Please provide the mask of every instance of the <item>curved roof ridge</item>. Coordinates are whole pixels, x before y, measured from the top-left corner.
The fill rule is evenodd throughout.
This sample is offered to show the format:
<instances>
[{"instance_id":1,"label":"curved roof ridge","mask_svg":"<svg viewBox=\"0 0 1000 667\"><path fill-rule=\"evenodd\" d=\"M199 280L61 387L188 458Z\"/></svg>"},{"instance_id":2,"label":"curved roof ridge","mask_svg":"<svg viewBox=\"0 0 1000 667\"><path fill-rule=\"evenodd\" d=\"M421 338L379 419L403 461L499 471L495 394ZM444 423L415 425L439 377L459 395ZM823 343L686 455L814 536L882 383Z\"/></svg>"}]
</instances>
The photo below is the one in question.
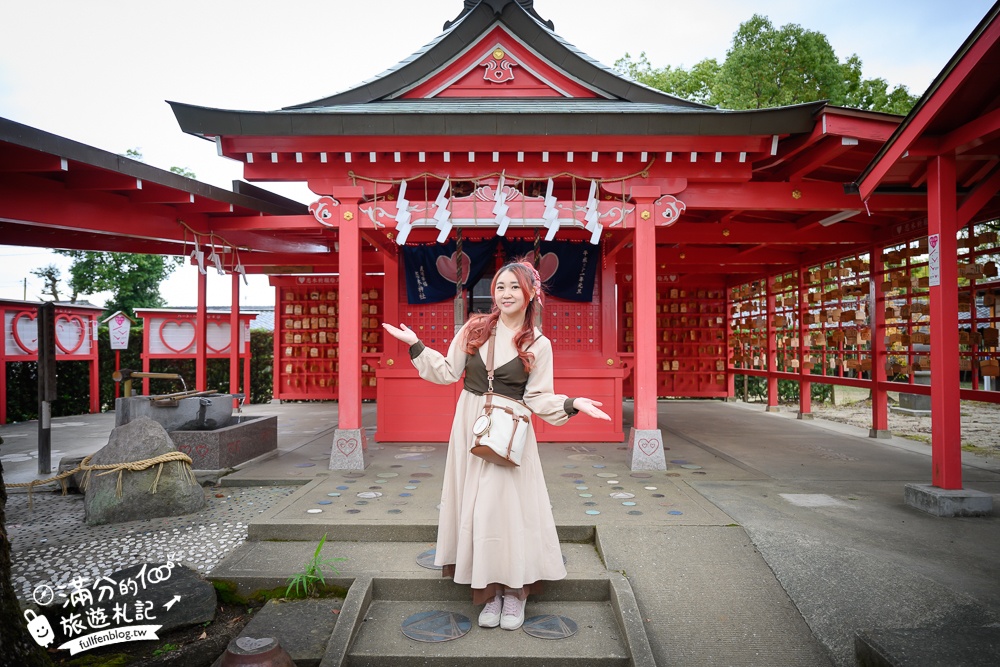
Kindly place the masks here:
<instances>
[{"instance_id":1,"label":"curved roof ridge","mask_svg":"<svg viewBox=\"0 0 1000 667\"><path fill-rule=\"evenodd\" d=\"M678 97L625 78L613 69L590 56L553 31L551 21L546 22L534 11L533 3L525 0L467 0L463 13L453 21L445 24L446 30L414 54L378 75L340 93L308 102L284 107L285 111L382 101L430 76L454 55L473 43L496 25L501 25L568 74L605 92L608 96L630 102L640 102L701 109L716 108Z\"/></svg>"}]
</instances>

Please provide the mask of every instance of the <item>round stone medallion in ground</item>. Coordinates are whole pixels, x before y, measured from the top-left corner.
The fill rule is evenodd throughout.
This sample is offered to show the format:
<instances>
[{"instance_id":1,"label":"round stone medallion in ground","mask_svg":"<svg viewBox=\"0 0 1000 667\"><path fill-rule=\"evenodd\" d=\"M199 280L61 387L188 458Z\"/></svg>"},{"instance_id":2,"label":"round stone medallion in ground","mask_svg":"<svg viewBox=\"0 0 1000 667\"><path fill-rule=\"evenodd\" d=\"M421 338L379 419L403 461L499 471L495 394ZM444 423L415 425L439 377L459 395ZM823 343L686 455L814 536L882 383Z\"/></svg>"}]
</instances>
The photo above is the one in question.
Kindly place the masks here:
<instances>
[{"instance_id":1,"label":"round stone medallion in ground","mask_svg":"<svg viewBox=\"0 0 1000 667\"><path fill-rule=\"evenodd\" d=\"M566 617L553 615L541 615L528 618L524 621L523 628L526 633L534 637L553 640L564 639L576 634L578 627L576 622Z\"/></svg>"},{"instance_id":2,"label":"round stone medallion in ground","mask_svg":"<svg viewBox=\"0 0 1000 667\"><path fill-rule=\"evenodd\" d=\"M402 631L405 636L416 641L436 643L460 638L469 632L471 628L471 620L467 617L458 613L440 610L435 610L415 614L404 620L402 624Z\"/></svg>"},{"instance_id":3,"label":"round stone medallion in ground","mask_svg":"<svg viewBox=\"0 0 1000 667\"><path fill-rule=\"evenodd\" d=\"M583 461L596 461L604 459L604 457L600 455L596 454L573 454L566 457L572 460Z\"/></svg>"},{"instance_id":4,"label":"round stone medallion in ground","mask_svg":"<svg viewBox=\"0 0 1000 667\"><path fill-rule=\"evenodd\" d=\"M416 561L419 566L429 569L440 570L443 568L434 564L434 561L436 553L436 547L431 549L430 549L423 552L418 555Z\"/></svg>"},{"instance_id":5,"label":"round stone medallion in ground","mask_svg":"<svg viewBox=\"0 0 1000 667\"><path fill-rule=\"evenodd\" d=\"M401 447L400 450L405 452L424 453L434 451L437 447L426 445L415 445L413 446L409 446Z\"/></svg>"}]
</instances>

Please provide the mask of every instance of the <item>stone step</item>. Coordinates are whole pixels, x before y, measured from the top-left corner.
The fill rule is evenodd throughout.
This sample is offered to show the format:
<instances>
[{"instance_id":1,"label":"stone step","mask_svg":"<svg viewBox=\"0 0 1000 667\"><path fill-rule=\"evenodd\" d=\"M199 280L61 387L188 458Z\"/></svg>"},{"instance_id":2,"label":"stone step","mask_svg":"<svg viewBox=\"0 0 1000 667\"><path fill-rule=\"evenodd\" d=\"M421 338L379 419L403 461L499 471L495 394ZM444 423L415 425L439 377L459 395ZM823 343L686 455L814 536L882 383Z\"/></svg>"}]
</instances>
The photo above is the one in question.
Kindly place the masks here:
<instances>
[{"instance_id":1,"label":"stone step","mask_svg":"<svg viewBox=\"0 0 1000 667\"><path fill-rule=\"evenodd\" d=\"M327 541L320 555L324 558L345 558L336 564L337 573L325 569L326 582L331 585L346 588L358 577L375 576L396 582L397 595L405 594L416 600L434 590L426 587L428 581L432 584L445 583L467 596L467 591L443 579L439 570L422 567L417 562L418 556L434 547L433 543L419 542L363 542ZM313 556L316 546L314 542L294 542L250 541L240 545L207 576L214 581L224 582L241 595L247 596L261 590L271 590L286 585L288 578L304 569L304 564ZM568 572L567 580L549 583L546 594L557 597L568 595L593 597L597 593L588 593L589 587L606 585L608 573L593 544L563 543L561 546Z\"/></svg>"},{"instance_id":2,"label":"stone step","mask_svg":"<svg viewBox=\"0 0 1000 667\"><path fill-rule=\"evenodd\" d=\"M566 639L550 640L533 637L521 630L507 631L500 628L487 629L478 627L477 622L481 608L468 601L382 600L376 599L368 606L363 624L347 654L345 664L351 667L465 667L470 664L491 666L528 665L609 667L630 665L630 653L610 601L528 602L526 617L547 614L568 617L578 625L578 633ZM432 643L416 641L405 636L400 629L403 621L414 614L435 610L456 612L470 619L472 627L468 633L454 640Z\"/></svg>"}]
</instances>

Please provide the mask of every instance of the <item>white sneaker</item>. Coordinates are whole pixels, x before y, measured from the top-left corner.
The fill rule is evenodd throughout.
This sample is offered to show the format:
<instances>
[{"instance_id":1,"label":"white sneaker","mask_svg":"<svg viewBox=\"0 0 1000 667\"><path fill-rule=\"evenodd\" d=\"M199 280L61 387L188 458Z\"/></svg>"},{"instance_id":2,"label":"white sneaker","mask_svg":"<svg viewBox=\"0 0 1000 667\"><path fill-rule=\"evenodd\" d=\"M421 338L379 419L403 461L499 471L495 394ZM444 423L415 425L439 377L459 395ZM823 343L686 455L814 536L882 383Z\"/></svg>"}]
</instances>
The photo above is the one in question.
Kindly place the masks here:
<instances>
[{"instance_id":1,"label":"white sneaker","mask_svg":"<svg viewBox=\"0 0 1000 667\"><path fill-rule=\"evenodd\" d=\"M502 596L498 593L493 600L486 604L479 617L478 623L480 627L489 628L494 628L500 625L501 619Z\"/></svg>"},{"instance_id":2,"label":"white sneaker","mask_svg":"<svg viewBox=\"0 0 1000 667\"><path fill-rule=\"evenodd\" d=\"M514 596L505 596L503 599L503 609L500 624L503 629L508 630L516 630L522 626L524 619L525 602Z\"/></svg>"}]
</instances>

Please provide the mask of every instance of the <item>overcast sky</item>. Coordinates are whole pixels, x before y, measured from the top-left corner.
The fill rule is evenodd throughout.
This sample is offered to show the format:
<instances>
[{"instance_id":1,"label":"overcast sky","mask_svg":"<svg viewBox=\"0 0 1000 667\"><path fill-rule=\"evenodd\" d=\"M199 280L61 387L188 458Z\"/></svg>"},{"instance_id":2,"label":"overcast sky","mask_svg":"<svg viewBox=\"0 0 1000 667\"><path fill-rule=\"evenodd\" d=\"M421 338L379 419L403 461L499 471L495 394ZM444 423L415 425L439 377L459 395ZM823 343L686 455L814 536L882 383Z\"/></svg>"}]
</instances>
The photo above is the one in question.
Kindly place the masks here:
<instances>
[{"instance_id":1,"label":"overcast sky","mask_svg":"<svg viewBox=\"0 0 1000 667\"><path fill-rule=\"evenodd\" d=\"M271 110L328 96L373 76L415 52L440 33L444 22L458 16L463 0L370 0L366 2L343 0L173 0L166 2L110 0L34 0L6 2L0 27L0 116L115 153L139 147L148 164L165 169L176 165L192 169L202 181L228 188L241 174L240 164L217 156L214 144L181 133L165 99L228 109ZM608 66L627 52L636 56L644 50L653 64L689 67L706 57L723 60L737 26L758 12L779 26L792 22L826 35L841 61L855 53L862 59L864 76L907 86L913 94L922 94L993 4L990 0L842 0L827 3L802 0L700 0L691 3L660 0L536 0L535 11L554 22L557 34ZM44 250L0 245L0 298L23 299L26 277L28 300L38 299L43 282L30 274L31 269L56 262L67 275L68 261ZM196 269L186 265L162 286L169 306L195 305ZM241 293L241 306L273 304L274 295L265 278L257 276ZM230 305L230 280L209 272L210 306ZM303 185L259 184L305 202L312 200ZM104 295L94 295L90 301L103 305Z\"/></svg>"}]
</instances>

